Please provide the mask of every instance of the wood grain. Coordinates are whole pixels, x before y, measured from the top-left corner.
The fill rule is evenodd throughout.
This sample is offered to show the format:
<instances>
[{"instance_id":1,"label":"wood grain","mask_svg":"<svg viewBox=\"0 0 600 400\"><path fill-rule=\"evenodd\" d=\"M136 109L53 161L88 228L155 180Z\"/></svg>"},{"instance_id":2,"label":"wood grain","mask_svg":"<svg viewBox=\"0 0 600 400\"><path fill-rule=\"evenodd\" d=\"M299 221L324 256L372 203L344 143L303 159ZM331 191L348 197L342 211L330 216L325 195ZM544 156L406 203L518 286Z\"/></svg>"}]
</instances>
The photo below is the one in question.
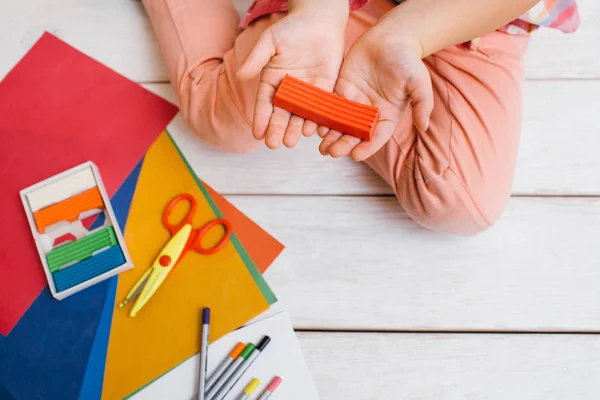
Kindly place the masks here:
<instances>
[{"instance_id":1,"label":"wood grain","mask_svg":"<svg viewBox=\"0 0 600 400\"><path fill-rule=\"evenodd\" d=\"M269 283L299 329L397 330L426 331L600 331L600 276L598 242L598 230L600 226L600 198L513 198L499 223L488 232L473 238L449 237L422 229L401 211L394 198L377 197L228 196L232 202L287 247L265 275Z\"/></svg>"},{"instance_id":2,"label":"wood grain","mask_svg":"<svg viewBox=\"0 0 600 400\"><path fill-rule=\"evenodd\" d=\"M600 52L596 49L600 49L600 2L593 0L577 0L581 18L581 26L575 33L567 34L551 29L539 29L532 37L525 58L525 74L528 79L572 79L576 78L583 79L600 78Z\"/></svg>"},{"instance_id":3,"label":"wood grain","mask_svg":"<svg viewBox=\"0 0 600 400\"><path fill-rule=\"evenodd\" d=\"M600 195L600 171L598 113L600 109L600 81L534 81L525 83L523 129L513 189L514 195ZM343 195L392 194L391 188L366 165L355 163L348 159L335 159L321 157L317 149L319 142L317 137L301 139L299 145L292 149L281 148L273 151L261 146L257 152L243 155L226 154L210 148L198 141L179 117L169 127L193 167L220 192L228 194L280 194ZM144 85L149 89L175 103L175 96L169 84Z\"/></svg>"},{"instance_id":4,"label":"wood grain","mask_svg":"<svg viewBox=\"0 0 600 400\"><path fill-rule=\"evenodd\" d=\"M128 0L64 0L58 8L54 2L40 0L0 2L0 48L4 51L0 60L0 77L3 77L45 31L51 32L87 54L137 82L159 82L168 80L153 31L140 1ZM600 78L600 52L593 50L600 48L600 4L594 0L578 0L583 22L579 31L569 35L549 29L544 29L536 33L529 47L526 62L526 75L528 79L585 78ZM250 0L235 0L235 5L240 14L245 13Z\"/></svg>"},{"instance_id":5,"label":"wood grain","mask_svg":"<svg viewBox=\"0 0 600 400\"><path fill-rule=\"evenodd\" d=\"M600 397L600 344L596 336L566 335L475 335L311 333L301 332L298 336L310 369L322 399L327 400L357 399L364 400L402 399L437 400L505 400L509 399L546 400L591 400Z\"/></svg>"}]
</instances>

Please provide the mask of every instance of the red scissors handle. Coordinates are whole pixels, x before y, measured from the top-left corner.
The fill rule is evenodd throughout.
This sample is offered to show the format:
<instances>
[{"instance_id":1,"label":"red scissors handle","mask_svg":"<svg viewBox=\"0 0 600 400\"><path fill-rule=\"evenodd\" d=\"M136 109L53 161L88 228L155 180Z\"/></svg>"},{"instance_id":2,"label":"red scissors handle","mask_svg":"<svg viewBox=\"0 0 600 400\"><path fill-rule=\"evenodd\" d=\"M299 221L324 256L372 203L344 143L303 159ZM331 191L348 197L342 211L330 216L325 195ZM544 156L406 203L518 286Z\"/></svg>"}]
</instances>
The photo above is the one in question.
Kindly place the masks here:
<instances>
[{"instance_id":1,"label":"red scissors handle","mask_svg":"<svg viewBox=\"0 0 600 400\"><path fill-rule=\"evenodd\" d=\"M230 238L232 233L232 228L230 223L228 220L221 218L215 219L209 222L200 228L198 230L193 242L192 243L191 248L204 255L214 254L220 250L226 245ZM207 234L209 230L217 225L221 225L225 231L223 235L219 241L213 246L209 248L202 247L202 241L203 237Z\"/></svg>"},{"instance_id":2,"label":"red scissors handle","mask_svg":"<svg viewBox=\"0 0 600 400\"><path fill-rule=\"evenodd\" d=\"M192 195L187 193L183 193L178 195L170 201L163 213L162 220L163 224L171 233L173 235L180 230L183 225L187 224L191 224L192 219L196 211L197 205L196 199ZM169 218L172 210L180 201L184 201L187 200L190 204L190 208L187 213L183 220L176 224L169 223Z\"/></svg>"},{"instance_id":3,"label":"red scissors handle","mask_svg":"<svg viewBox=\"0 0 600 400\"><path fill-rule=\"evenodd\" d=\"M183 253L192 248L201 254L206 255L213 254L220 250L226 245L230 238L232 233L232 228L231 224L227 219L219 218L209 222L200 228L193 229L189 240ZM165 227L174 235L186 224L192 224L192 220L195 214L197 206L197 201L190 193L182 193L173 198L166 207L162 217L162 221ZM184 218L178 224L172 224L169 219L172 209L181 201L187 201L190 203L190 208ZM213 246L208 248L202 246L202 239L207 235L210 230L217 225L224 227L224 233L220 240Z\"/></svg>"}]
</instances>

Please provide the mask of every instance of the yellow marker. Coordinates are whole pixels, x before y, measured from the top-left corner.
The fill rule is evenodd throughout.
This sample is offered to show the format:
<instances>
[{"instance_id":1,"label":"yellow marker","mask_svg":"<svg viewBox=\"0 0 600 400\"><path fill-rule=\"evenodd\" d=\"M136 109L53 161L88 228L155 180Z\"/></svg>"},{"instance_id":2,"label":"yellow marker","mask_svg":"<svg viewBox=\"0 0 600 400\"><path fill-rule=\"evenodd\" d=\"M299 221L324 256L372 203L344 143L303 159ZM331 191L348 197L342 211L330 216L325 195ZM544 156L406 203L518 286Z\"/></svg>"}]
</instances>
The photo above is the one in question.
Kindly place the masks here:
<instances>
[{"instance_id":1,"label":"yellow marker","mask_svg":"<svg viewBox=\"0 0 600 400\"><path fill-rule=\"evenodd\" d=\"M259 386L260 382L259 380L255 378L251 382L237 400L249 400L251 395L256 389Z\"/></svg>"},{"instance_id":2,"label":"yellow marker","mask_svg":"<svg viewBox=\"0 0 600 400\"><path fill-rule=\"evenodd\" d=\"M134 298L139 295L139 297L129 315L134 318L137 313L146 303L152 296L168 275L181 256L192 231L191 225L186 224L169 240L155 260L151 267L144 274L131 289L126 298L119 306L121 308L128 304Z\"/></svg>"}]
</instances>

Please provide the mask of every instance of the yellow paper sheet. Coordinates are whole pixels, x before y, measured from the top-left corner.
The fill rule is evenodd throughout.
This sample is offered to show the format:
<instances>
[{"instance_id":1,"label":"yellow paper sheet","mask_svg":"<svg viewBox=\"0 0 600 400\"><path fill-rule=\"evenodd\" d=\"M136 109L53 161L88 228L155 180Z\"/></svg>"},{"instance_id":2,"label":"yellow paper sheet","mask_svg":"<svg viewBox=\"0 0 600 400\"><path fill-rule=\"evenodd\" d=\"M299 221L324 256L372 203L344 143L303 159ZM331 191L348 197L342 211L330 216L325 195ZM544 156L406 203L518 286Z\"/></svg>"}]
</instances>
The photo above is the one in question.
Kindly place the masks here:
<instances>
[{"instance_id":1,"label":"yellow paper sheet","mask_svg":"<svg viewBox=\"0 0 600 400\"><path fill-rule=\"evenodd\" d=\"M201 311L202 307L210 307L212 311L210 337L211 342L236 329L267 309L269 305L231 242L217 254L206 256L190 250L172 271L160 288L134 319L128 315L133 303L122 309L117 307L130 289L151 264L162 247L171 237L161 220L163 211L168 202L179 193L190 193L198 200L198 206L193 222L196 227L216 217L167 134L163 133L150 149L145 157L127 222L124 237L135 268L120 275L118 285L106 363L102 399L114 400L126 397L198 352L200 347ZM188 206L179 205L173 210L171 223L181 220ZM208 243L222 233L216 228L213 237L207 237Z\"/></svg>"}]
</instances>

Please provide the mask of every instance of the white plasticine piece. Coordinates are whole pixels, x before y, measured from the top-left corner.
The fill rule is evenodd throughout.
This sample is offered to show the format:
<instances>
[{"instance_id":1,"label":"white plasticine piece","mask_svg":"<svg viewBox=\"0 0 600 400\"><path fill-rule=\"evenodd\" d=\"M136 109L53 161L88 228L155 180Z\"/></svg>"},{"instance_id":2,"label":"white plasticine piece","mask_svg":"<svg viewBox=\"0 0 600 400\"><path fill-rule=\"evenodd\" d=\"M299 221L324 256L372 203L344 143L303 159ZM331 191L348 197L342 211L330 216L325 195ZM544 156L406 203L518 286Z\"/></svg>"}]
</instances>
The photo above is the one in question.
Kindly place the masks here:
<instances>
[{"instance_id":1,"label":"white plasticine piece","mask_svg":"<svg viewBox=\"0 0 600 400\"><path fill-rule=\"evenodd\" d=\"M44 208L62 201L91 188L98 186L91 167L65 177L55 182L49 184L27 194L27 198L32 212L36 212Z\"/></svg>"}]
</instances>

